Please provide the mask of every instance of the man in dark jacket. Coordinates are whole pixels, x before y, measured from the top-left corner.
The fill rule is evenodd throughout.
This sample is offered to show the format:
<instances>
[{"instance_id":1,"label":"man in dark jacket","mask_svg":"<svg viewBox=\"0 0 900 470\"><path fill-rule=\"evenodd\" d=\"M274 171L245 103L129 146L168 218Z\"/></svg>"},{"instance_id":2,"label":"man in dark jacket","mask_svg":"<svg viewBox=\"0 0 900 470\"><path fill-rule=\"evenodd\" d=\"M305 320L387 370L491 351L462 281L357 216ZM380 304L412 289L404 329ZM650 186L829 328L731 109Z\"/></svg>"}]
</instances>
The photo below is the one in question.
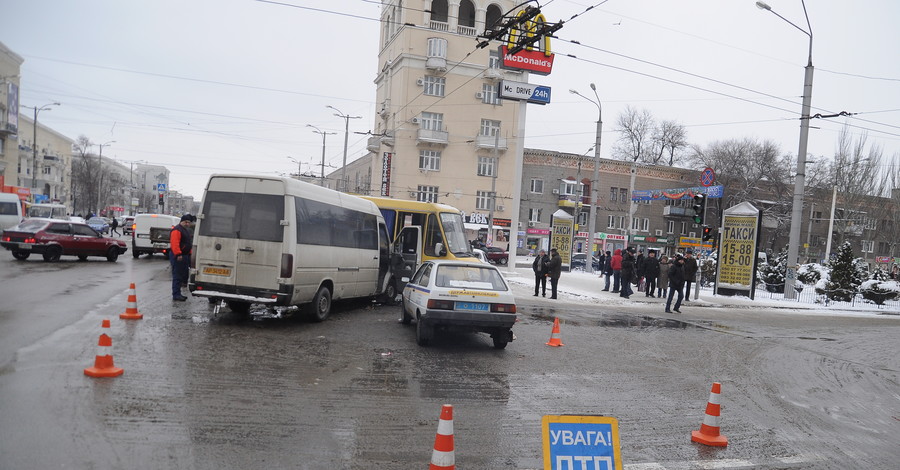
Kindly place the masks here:
<instances>
[{"instance_id":1,"label":"man in dark jacket","mask_svg":"<svg viewBox=\"0 0 900 470\"><path fill-rule=\"evenodd\" d=\"M670 307L672 302L673 296L677 293L677 299L674 308L674 312L681 313L679 309L683 298L683 294L682 290L684 286L685 280L684 258L681 254L677 254L674 262L669 269L668 277L669 287L669 293L667 299L665 311L667 313L671 313Z\"/></svg>"},{"instance_id":2,"label":"man in dark jacket","mask_svg":"<svg viewBox=\"0 0 900 470\"><path fill-rule=\"evenodd\" d=\"M690 298L691 285L695 278L699 268L697 261L694 257L691 249L687 249L685 254L684 261L685 288L684 295L685 302L689 302Z\"/></svg>"},{"instance_id":3,"label":"man in dark jacket","mask_svg":"<svg viewBox=\"0 0 900 470\"><path fill-rule=\"evenodd\" d=\"M540 250L539 254L536 256L532 266L535 277L535 292L534 296L538 296L540 290L542 290L542 295L546 298L547 266L550 260L550 259L544 250Z\"/></svg>"},{"instance_id":4,"label":"man in dark jacket","mask_svg":"<svg viewBox=\"0 0 900 470\"><path fill-rule=\"evenodd\" d=\"M635 247L628 247L625 251L622 256L621 281L622 286L621 287L620 296L624 298L628 299L633 292L631 285L635 272L635 265L636 261L635 256Z\"/></svg>"},{"instance_id":5,"label":"man in dark jacket","mask_svg":"<svg viewBox=\"0 0 900 470\"><path fill-rule=\"evenodd\" d=\"M179 224L173 227L170 233L170 245L169 254L172 272L172 290L173 300L180 301L184 301L188 298L181 294L181 286L187 283L192 245L192 231L190 230L196 218L189 214L184 214L181 218Z\"/></svg>"},{"instance_id":6,"label":"man in dark jacket","mask_svg":"<svg viewBox=\"0 0 900 470\"><path fill-rule=\"evenodd\" d=\"M656 257L656 250L650 250L643 262L643 274L646 284L645 289L646 293L645 296L650 297L655 297L656 283L660 269L659 261Z\"/></svg>"},{"instance_id":7,"label":"man in dark jacket","mask_svg":"<svg viewBox=\"0 0 900 470\"><path fill-rule=\"evenodd\" d=\"M610 282L613 275L612 264L612 256L610 251L606 251L601 266L601 272L606 276L605 282L605 286L603 291L610 291Z\"/></svg>"},{"instance_id":8,"label":"man in dark jacket","mask_svg":"<svg viewBox=\"0 0 900 470\"><path fill-rule=\"evenodd\" d=\"M550 260L547 264L547 270L551 285L551 299L557 299L557 288L559 279L561 275L561 271L562 259L556 248L551 248Z\"/></svg>"}]
</instances>

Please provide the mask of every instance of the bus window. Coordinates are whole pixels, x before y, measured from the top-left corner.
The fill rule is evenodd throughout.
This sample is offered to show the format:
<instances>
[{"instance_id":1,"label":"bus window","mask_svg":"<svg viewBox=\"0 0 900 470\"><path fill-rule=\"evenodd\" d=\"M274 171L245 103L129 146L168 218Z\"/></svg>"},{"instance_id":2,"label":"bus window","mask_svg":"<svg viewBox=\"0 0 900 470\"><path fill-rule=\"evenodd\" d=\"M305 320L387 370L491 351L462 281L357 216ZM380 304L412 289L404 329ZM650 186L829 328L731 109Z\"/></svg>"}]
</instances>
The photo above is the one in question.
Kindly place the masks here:
<instances>
[{"instance_id":1,"label":"bus window","mask_svg":"<svg viewBox=\"0 0 900 470\"><path fill-rule=\"evenodd\" d=\"M428 217L428 223L425 232L424 252L427 256L438 257L442 256L438 250L440 249L447 250L441 232L440 227L434 214L430 214ZM436 249L440 243L440 248Z\"/></svg>"}]
</instances>

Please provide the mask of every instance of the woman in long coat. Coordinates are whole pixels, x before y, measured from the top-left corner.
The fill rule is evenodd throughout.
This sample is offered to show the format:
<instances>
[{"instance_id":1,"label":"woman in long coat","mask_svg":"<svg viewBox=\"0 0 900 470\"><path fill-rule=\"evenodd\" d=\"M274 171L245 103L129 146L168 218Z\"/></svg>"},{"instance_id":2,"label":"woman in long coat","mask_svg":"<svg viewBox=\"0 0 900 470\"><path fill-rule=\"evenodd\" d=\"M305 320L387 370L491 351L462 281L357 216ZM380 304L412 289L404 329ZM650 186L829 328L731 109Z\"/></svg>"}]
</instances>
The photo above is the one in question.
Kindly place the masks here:
<instances>
[{"instance_id":1,"label":"woman in long coat","mask_svg":"<svg viewBox=\"0 0 900 470\"><path fill-rule=\"evenodd\" d=\"M668 271L671 266L671 262L667 256L662 256L660 260L660 270L657 283L657 288L658 292L657 297L661 298L665 298L667 294L668 284Z\"/></svg>"}]
</instances>

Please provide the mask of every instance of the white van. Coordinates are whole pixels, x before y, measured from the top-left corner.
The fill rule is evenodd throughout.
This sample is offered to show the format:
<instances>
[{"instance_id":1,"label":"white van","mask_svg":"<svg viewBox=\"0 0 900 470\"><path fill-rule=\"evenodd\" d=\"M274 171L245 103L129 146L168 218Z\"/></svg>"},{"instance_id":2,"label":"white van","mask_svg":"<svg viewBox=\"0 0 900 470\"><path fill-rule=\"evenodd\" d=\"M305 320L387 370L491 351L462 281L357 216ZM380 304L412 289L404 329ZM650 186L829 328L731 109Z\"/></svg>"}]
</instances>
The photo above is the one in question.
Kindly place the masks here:
<instances>
[{"instance_id":1,"label":"white van","mask_svg":"<svg viewBox=\"0 0 900 470\"><path fill-rule=\"evenodd\" d=\"M146 254L150 255L157 253L168 254L170 234L173 227L179 223L180 218L174 216L162 214L139 214L134 217L132 236L132 253L135 260L142 254Z\"/></svg>"},{"instance_id":2,"label":"white van","mask_svg":"<svg viewBox=\"0 0 900 470\"><path fill-rule=\"evenodd\" d=\"M31 218L48 218L64 220L69 220L66 205L55 203L38 203L29 205L27 209L27 216Z\"/></svg>"},{"instance_id":3,"label":"white van","mask_svg":"<svg viewBox=\"0 0 900 470\"><path fill-rule=\"evenodd\" d=\"M224 300L235 313L248 314L251 303L278 306L311 304L311 312L316 321L323 321L330 313L332 300L380 296L389 302L398 294L390 280L390 241L383 217L375 204L364 199L289 178L239 175L213 175L207 185L195 231L189 288L193 295Z\"/></svg>"},{"instance_id":4,"label":"white van","mask_svg":"<svg viewBox=\"0 0 900 470\"><path fill-rule=\"evenodd\" d=\"M17 194L9 193L0 193L0 231L10 228L19 224L23 219L23 210L21 201Z\"/></svg>"}]
</instances>

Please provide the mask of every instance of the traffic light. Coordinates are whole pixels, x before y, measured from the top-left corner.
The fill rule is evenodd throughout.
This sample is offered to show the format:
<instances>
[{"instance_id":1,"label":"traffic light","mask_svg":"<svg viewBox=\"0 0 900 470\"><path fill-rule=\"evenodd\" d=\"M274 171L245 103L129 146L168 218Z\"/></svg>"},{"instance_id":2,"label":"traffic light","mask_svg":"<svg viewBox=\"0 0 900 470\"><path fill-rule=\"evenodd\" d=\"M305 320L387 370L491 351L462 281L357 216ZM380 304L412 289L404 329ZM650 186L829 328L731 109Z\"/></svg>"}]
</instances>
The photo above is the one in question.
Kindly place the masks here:
<instances>
[{"instance_id":1,"label":"traffic light","mask_svg":"<svg viewBox=\"0 0 900 470\"><path fill-rule=\"evenodd\" d=\"M694 224L703 224L704 219L704 215L706 203L706 194L695 194L694 197L694 204L692 208L694 212L693 219Z\"/></svg>"},{"instance_id":2,"label":"traffic light","mask_svg":"<svg viewBox=\"0 0 900 470\"><path fill-rule=\"evenodd\" d=\"M163 194L159 194L158 197L158 204L159 206L163 206L164 204L164 196Z\"/></svg>"},{"instance_id":3,"label":"traffic light","mask_svg":"<svg viewBox=\"0 0 900 470\"><path fill-rule=\"evenodd\" d=\"M702 241L708 241L712 239L714 237L712 228L704 225L702 228Z\"/></svg>"}]
</instances>

